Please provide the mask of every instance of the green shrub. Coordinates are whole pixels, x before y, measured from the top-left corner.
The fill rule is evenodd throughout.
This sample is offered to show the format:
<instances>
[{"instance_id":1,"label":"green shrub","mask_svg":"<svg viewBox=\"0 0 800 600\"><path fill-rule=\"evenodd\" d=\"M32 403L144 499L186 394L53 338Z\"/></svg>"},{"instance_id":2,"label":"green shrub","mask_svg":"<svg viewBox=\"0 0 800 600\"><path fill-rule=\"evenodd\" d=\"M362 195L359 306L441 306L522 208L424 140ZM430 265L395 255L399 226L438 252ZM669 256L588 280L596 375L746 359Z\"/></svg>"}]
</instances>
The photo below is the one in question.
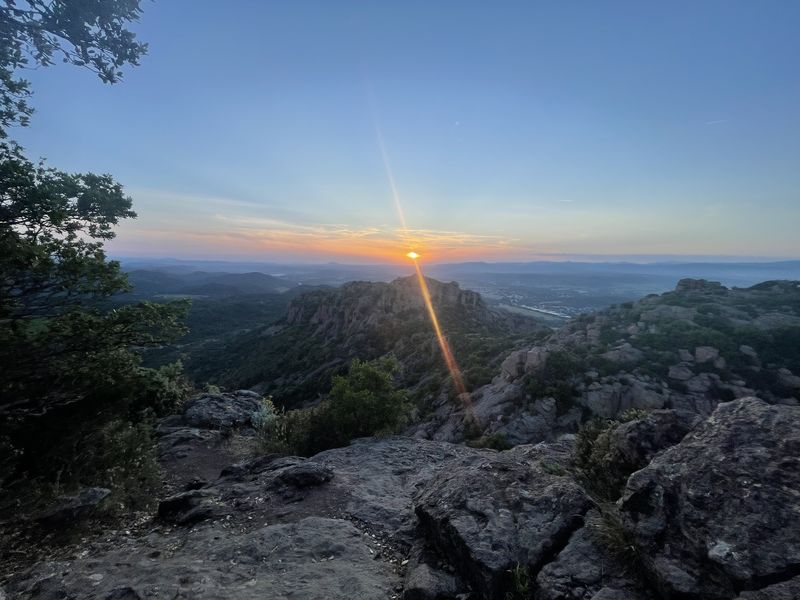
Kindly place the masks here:
<instances>
[{"instance_id":1,"label":"green shrub","mask_svg":"<svg viewBox=\"0 0 800 600\"><path fill-rule=\"evenodd\" d=\"M393 433L406 423L410 408L406 392L395 388L392 379L397 364L392 360L384 359L366 362L357 359L352 362L347 376L335 376L329 397L314 408L290 411L276 415L262 428L273 441L268 447L279 448L302 455L309 456L330 448L345 446L354 438Z\"/></svg>"}]
</instances>

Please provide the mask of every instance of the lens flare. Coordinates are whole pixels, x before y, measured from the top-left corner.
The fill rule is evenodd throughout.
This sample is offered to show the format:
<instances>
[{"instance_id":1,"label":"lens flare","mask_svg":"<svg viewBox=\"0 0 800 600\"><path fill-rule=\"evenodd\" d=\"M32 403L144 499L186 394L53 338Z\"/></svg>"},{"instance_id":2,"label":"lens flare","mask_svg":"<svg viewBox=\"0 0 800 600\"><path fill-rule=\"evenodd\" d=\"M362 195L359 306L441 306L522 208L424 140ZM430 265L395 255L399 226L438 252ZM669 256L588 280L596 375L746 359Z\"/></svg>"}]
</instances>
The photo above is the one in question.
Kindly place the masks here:
<instances>
[{"instance_id":1,"label":"lens flare","mask_svg":"<svg viewBox=\"0 0 800 600\"><path fill-rule=\"evenodd\" d=\"M444 359L455 389L459 397L467 398L463 377L447 340L443 334L432 302L429 288L418 261L419 254L412 250L405 254L414 264L421 293ZM376 136L382 160L391 191L397 213L402 227L403 236L406 247L413 247L400 198L400 194L395 181L381 131L374 108L372 107Z\"/></svg>"},{"instance_id":2,"label":"lens flare","mask_svg":"<svg viewBox=\"0 0 800 600\"><path fill-rule=\"evenodd\" d=\"M442 331L432 300L429 288L418 261L420 255L412 250L405 255L414 262L416 273L422 296L447 368L450 373L456 391L459 396L467 392L464 382L463 377L447 340Z\"/></svg>"}]
</instances>

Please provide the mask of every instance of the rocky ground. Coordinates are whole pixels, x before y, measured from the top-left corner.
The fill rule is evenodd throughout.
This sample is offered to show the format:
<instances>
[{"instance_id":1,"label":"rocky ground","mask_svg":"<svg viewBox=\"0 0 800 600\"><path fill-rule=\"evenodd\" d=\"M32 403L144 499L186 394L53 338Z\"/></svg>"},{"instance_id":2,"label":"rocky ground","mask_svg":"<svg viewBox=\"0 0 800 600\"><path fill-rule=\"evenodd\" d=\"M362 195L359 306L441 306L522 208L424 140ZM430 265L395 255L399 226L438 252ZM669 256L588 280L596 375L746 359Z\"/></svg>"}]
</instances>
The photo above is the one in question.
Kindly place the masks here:
<instances>
[{"instance_id":1,"label":"rocky ground","mask_svg":"<svg viewBox=\"0 0 800 600\"><path fill-rule=\"evenodd\" d=\"M154 521L17 573L6 582L0 597L29 599L260 598L548 599L641 600L659 598L742 600L800 598L800 408L747 398L721 403L708 418L676 419L672 410L658 410L626 424L614 437L615 450L649 464L631 474L616 505L597 501L574 471L571 435L552 442L518 446L502 452L409 437L366 439L309 458L262 456L218 466L236 457L230 438L246 439L253 406L248 392L234 395L206 395L190 404L183 415L165 420L160 429L160 454L173 484Z\"/></svg>"}]
</instances>

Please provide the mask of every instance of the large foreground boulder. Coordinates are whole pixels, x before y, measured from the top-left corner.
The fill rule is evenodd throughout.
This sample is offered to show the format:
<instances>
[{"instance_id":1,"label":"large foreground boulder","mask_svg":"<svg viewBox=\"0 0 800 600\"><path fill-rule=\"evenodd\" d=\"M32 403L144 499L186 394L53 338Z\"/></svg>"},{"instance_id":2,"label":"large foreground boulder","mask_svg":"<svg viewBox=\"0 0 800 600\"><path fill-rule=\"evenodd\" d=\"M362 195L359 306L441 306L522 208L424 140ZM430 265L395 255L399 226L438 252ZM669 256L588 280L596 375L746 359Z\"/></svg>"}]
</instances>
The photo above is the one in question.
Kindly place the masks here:
<instances>
[{"instance_id":1,"label":"large foreground boulder","mask_svg":"<svg viewBox=\"0 0 800 600\"><path fill-rule=\"evenodd\" d=\"M586 516L586 525L574 533L567 545L554 560L543 567L535 579L535 599L540 600L598 600L602 598L622 600L653 600L654 596L644 588L634 565L627 563L610 549L602 534L609 525L598 511L593 509Z\"/></svg>"},{"instance_id":2,"label":"large foreground boulder","mask_svg":"<svg viewBox=\"0 0 800 600\"><path fill-rule=\"evenodd\" d=\"M481 598L501 598L512 589L515 569L535 572L567 543L573 531L580 527L590 503L584 492L565 471L570 456L569 445L540 445L534 446L520 446L510 451L493 454L474 454L452 463L424 486L416 498L416 512L425 531L440 551L448 557L462 577L470 583Z\"/></svg>"},{"instance_id":3,"label":"large foreground boulder","mask_svg":"<svg viewBox=\"0 0 800 600\"><path fill-rule=\"evenodd\" d=\"M659 454L648 466L632 475L620 503L625 525L632 533L640 549L650 579L665 598L717 600L735 598L742 590L756 590L788 579L800 572L800 407L768 404L756 398L745 398L720 405L706 422L676 445Z\"/></svg>"}]
</instances>

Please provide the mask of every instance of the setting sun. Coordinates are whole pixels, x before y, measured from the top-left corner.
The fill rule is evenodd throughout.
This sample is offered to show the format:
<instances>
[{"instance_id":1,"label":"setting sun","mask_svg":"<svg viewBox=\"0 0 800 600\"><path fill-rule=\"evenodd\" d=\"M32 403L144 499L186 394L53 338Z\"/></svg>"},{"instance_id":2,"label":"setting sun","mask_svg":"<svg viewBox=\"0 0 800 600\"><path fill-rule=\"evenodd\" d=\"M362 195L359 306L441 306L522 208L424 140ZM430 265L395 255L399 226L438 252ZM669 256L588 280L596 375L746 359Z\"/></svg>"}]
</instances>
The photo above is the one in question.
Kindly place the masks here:
<instances>
[{"instance_id":1,"label":"setting sun","mask_svg":"<svg viewBox=\"0 0 800 600\"><path fill-rule=\"evenodd\" d=\"M417 253L413 251L406 253L406 255L407 257L413 260L414 260L418 259L420 255Z\"/></svg>"}]
</instances>

